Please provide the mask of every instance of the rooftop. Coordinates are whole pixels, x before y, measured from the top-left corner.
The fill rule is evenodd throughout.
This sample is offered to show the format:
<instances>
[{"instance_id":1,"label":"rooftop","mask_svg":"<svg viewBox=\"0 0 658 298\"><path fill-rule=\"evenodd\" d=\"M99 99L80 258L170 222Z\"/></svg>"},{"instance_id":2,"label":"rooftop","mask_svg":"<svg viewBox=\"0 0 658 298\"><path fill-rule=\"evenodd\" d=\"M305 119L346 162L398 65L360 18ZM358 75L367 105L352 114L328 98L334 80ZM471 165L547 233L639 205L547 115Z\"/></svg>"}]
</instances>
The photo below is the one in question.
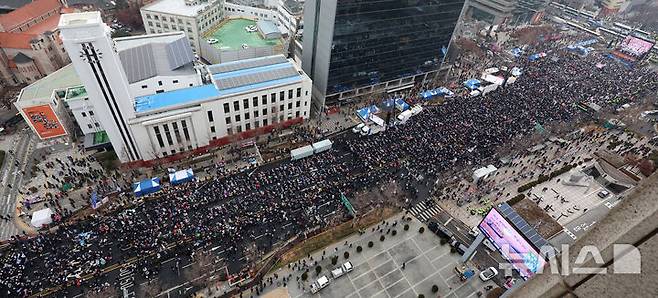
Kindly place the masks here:
<instances>
[{"instance_id":1,"label":"rooftop","mask_svg":"<svg viewBox=\"0 0 658 298\"><path fill-rule=\"evenodd\" d=\"M0 32L0 48L27 49L32 49L30 42L37 37L37 35L24 33L20 33Z\"/></svg>"},{"instance_id":2,"label":"rooftop","mask_svg":"<svg viewBox=\"0 0 658 298\"><path fill-rule=\"evenodd\" d=\"M290 14L295 15L303 13L303 9L304 3L296 0L284 0L283 2L284 6L283 6Z\"/></svg>"},{"instance_id":3,"label":"rooftop","mask_svg":"<svg viewBox=\"0 0 658 298\"><path fill-rule=\"evenodd\" d=\"M62 7L61 3L57 0L34 0L34 1L23 6L9 13L0 16L0 24L4 29L6 31L10 31L15 29L25 22L43 15L49 11Z\"/></svg>"},{"instance_id":4,"label":"rooftop","mask_svg":"<svg viewBox=\"0 0 658 298\"><path fill-rule=\"evenodd\" d=\"M204 10L209 6L215 4L214 0L209 0L206 2L201 3L197 5L186 5L184 0L160 0L148 5L142 7L142 10L146 10L150 11L183 16L192 17L196 16L200 10Z\"/></svg>"},{"instance_id":5,"label":"rooftop","mask_svg":"<svg viewBox=\"0 0 658 298\"><path fill-rule=\"evenodd\" d=\"M272 21L264 20L260 20L257 22L258 28L264 33L262 34L280 33L279 29L278 28Z\"/></svg>"},{"instance_id":6,"label":"rooftop","mask_svg":"<svg viewBox=\"0 0 658 298\"><path fill-rule=\"evenodd\" d=\"M257 32L246 32L245 27L257 24L256 22L252 20L239 18L241 19L232 19L227 21L216 29L205 35L205 38L215 38L218 42L212 45L219 50L241 50L243 44L251 48L276 46L280 46L282 43L280 39L274 39L266 40Z\"/></svg>"},{"instance_id":7,"label":"rooftop","mask_svg":"<svg viewBox=\"0 0 658 298\"><path fill-rule=\"evenodd\" d=\"M244 60L209 66L208 68L213 75L214 84L187 88L135 98L135 112L141 113L177 108L223 97L280 85L290 84L302 81L302 76L297 70L292 63L280 55Z\"/></svg>"},{"instance_id":8,"label":"rooftop","mask_svg":"<svg viewBox=\"0 0 658 298\"><path fill-rule=\"evenodd\" d=\"M65 97L67 101L69 100L73 100L82 98L87 97L87 92L84 86L75 86L77 87L68 88L66 92L66 96Z\"/></svg>"},{"instance_id":9,"label":"rooftop","mask_svg":"<svg viewBox=\"0 0 658 298\"><path fill-rule=\"evenodd\" d=\"M18 100L24 100L47 99L49 100L52 94L53 90L60 89L82 85L82 84L72 64L68 64L62 68L39 80L24 88L21 93Z\"/></svg>"}]
</instances>

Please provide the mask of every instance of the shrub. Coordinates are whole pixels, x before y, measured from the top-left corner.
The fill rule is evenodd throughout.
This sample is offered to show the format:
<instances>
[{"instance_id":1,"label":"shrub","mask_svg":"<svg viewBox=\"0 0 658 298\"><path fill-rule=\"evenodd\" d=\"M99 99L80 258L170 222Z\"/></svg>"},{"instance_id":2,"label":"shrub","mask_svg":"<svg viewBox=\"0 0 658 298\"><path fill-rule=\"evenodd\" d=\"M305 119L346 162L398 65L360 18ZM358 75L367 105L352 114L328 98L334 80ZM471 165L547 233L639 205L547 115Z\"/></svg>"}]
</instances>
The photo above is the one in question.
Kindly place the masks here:
<instances>
[{"instance_id":1,"label":"shrub","mask_svg":"<svg viewBox=\"0 0 658 298\"><path fill-rule=\"evenodd\" d=\"M307 272L303 272L305 273L302 273L301 277L302 281L306 281L308 277L308 276Z\"/></svg>"},{"instance_id":2,"label":"shrub","mask_svg":"<svg viewBox=\"0 0 658 298\"><path fill-rule=\"evenodd\" d=\"M431 289L432 293L434 293L438 292L439 289L437 285L433 285Z\"/></svg>"},{"instance_id":3,"label":"shrub","mask_svg":"<svg viewBox=\"0 0 658 298\"><path fill-rule=\"evenodd\" d=\"M454 247L451 247L450 252L452 253L456 253L457 251L458 250Z\"/></svg>"},{"instance_id":4,"label":"shrub","mask_svg":"<svg viewBox=\"0 0 658 298\"><path fill-rule=\"evenodd\" d=\"M361 246L357 246L356 250L358 253L362 252L362 247Z\"/></svg>"},{"instance_id":5,"label":"shrub","mask_svg":"<svg viewBox=\"0 0 658 298\"><path fill-rule=\"evenodd\" d=\"M385 236L383 235L380 236L380 241L384 242L383 241L385 240Z\"/></svg>"},{"instance_id":6,"label":"shrub","mask_svg":"<svg viewBox=\"0 0 658 298\"><path fill-rule=\"evenodd\" d=\"M315 270L317 275L319 275L322 270L322 268L319 264L318 266L316 266Z\"/></svg>"},{"instance_id":7,"label":"shrub","mask_svg":"<svg viewBox=\"0 0 658 298\"><path fill-rule=\"evenodd\" d=\"M447 244L448 243L448 239L446 238L440 238L440 244L443 245Z\"/></svg>"},{"instance_id":8,"label":"shrub","mask_svg":"<svg viewBox=\"0 0 658 298\"><path fill-rule=\"evenodd\" d=\"M395 231L394 229L391 233L392 236L395 236L397 233L396 229Z\"/></svg>"},{"instance_id":9,"label":"shrub","mask_svg":"<svg viewBox=\"0 0 658 298\"><path fill-rule=\"evenodd\" d=\"M336 265L338 261L338 257L336 256L335 256L331 258L331 261L332 265Z\"/></svg>"},{"instance_id":10,"label":"shrub","mask_svg":"<svg viewBox=\"0 0 658 298\"><path fill-rule=\"evenodd\" d=\"M424 227L420 227L419 229L419 233L424 233L425 229Z\"/></svg>"},{"instance_id":11,"label":"shrub","mask_svg":"<svg viewBox=\"0 0 658 298\"><path fill-rule=\"evenodd\" d=\"M373 241L369 241L368 243L368 247L371 248L372 248L374 244Z\"/></svg>"},{"instance_id":12,"label":"shrub","mask_svg":"<svg viewBox=\"0 0 658 298\"><path fill-rule=\"evenodd\" d=\"M349 253L350 252L346 251L344 253L344 258L347 259L349 258Z\"/></svg>"},{"instance_id":13,"label":"shrub","mask_svg":"<svg viewBox=\"0 0 658 298\"><path fill-rule=\"evenodd\" d=\"M404 230L407 231L409 230L409 225L407 224L404 225Z\"/></svg>"},{"instance_id":14,"label":"shrub","mask_svg":"<svg viewBox=\"0 0 658 298\"><path fill-rule=\"evenodd\" d=\"M418 298L424 298L426 297L422 294L420 294L419 293Z\"/></svg>"},{"instance_id":15,"label":"shrub","mask_svg":"<svg viewBox=\"0 0 658 298\"><path fill-rule=\"evenodd\" d=\"M525 194L521 193L508 200L507 203L510 205L514 205L519 202L524 198L525 198Z\"/></svg>"}]
</instances>

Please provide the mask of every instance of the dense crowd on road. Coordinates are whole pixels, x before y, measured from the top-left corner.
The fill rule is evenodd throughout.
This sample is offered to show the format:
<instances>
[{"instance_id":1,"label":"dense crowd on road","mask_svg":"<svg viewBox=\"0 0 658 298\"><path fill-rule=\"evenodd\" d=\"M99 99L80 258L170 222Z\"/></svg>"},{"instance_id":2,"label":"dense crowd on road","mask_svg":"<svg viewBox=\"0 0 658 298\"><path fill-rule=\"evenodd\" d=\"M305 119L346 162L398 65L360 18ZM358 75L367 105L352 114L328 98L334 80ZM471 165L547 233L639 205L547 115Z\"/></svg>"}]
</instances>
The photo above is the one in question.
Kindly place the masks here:
<instances>
[{"instance_id":1,"label":"dense crowd on road","mask_svg":"<svg viewBox=\"0 0 658 298\"><path fill-rule=\"evenodd\" d=\"M336 139L333 150L303 160L279 163L232 174L218 170L213 179L166 187L153 197L127 209L93 217L83 221L62 225L54 232L43 232L31 239L12 242L2 255L0 271L0 296L27 296L54 286L79 283L83 277L101 274L101 269L133 257L144 258L143 266L157 271L160 262L170 257L193 254L198 249L218 246L228 252L228 261L243 267L246 247L255 244L260 251L267 251L274 243L301 234L309 229L326 226L331 219L345 214L338 198L341 191L349 195L385 182L417 175L433 178L444 171L465 166L474 167L493 157L500 145L530 133L537 124L545 125L562 121L573 121L582 113L573 105L579 101L594 102L606 107L639 100L638 90L655 93L658 83L656 75L643 68L631 69L610 60L604 61L595 56L579 57L555 48L543 48L549 56L536 62L518 61L524 73L516 82L485 96L451 98L443 105L426 109L405 124L392 127L374 136L362 137L351 135ZM595 67L598 62L607 64L602 68Z\"/></svg>"}]
</instances>

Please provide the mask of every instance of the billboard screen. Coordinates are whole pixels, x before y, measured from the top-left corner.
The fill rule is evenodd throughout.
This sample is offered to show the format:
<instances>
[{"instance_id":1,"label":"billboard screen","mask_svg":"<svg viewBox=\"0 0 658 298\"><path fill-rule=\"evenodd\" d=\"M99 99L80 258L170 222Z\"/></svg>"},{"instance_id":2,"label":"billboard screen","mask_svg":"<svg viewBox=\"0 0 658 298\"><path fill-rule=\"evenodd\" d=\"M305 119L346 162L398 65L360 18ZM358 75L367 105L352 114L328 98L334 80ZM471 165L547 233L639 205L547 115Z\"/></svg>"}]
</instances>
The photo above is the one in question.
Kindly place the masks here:
<instances>
[{"instance_id":1,"label":"billboard screen","mask_svg":"<svg viewBox=\"0 0 658 298\"><path fill-rule=\"evenodd\" d=\"M639 58L650 51L654 45L654 43L632 36L627 36L621 44L619 50L623 53Z\"/></svg>"},{"instance_id":2,"label":"billboard screen","mask_svg":"<svg viewBox=\"0 0 658 298\"><path fill-rule=\"evenodd\" d=\"M527 279L532 276L545 265L545 260L540 254L495 208L492 208L491 210L479 225L479 228L484 234L501 252L504 257L519 271L520 275Z\"/></svg>"},{"instance_id":3,"label":"billboard screen","mask_svg":"<svg viewBox=\"0 0 658 298\"><path fill-rule=\"evenodd\" d=\"M27 116L29 121L41 139L46 139L66 135L66 131L49 104L42 105L25 108L23 108L23 113Z\"/></svg>"}]
</instances>

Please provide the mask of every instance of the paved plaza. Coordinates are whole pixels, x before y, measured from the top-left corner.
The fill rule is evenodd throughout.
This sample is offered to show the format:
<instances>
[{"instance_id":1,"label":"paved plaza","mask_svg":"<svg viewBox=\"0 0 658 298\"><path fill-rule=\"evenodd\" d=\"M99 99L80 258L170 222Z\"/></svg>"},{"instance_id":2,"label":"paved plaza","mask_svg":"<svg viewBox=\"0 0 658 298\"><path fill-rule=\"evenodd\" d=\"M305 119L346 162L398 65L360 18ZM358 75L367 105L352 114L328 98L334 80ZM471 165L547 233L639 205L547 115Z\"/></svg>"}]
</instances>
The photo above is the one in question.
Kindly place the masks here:
<instances>
[{"instance_id":1,"label":"paved plaza","mask_svg":"<svg viewBox=\"0 0 658 298\"><path fill-rule=\"evenodd\" d=\"M409 223L410 229L404 232L399 215L388 220L389 223L398 222L396 227L381 225L383 232L372 231L372 226L364 235L347 238L347 247L344 241L326 248L327 255L322 259L322 250L312 255L314 260L318 260L323 269L319 276L315 275L314 266L309 267L309 277L302 287L294 282L295 276L300 276L303 270L295 270L287 287L290 297L345 297L349 298L384 297L417 297L420 293L428 297L477 297L477 291L485 292L483 288L487 285L494 285L493 282L484 283L476 276L465 282L461 282L454 269L459 263L460 254L450 253L450 245L441 245L440 238L427 229L425 225L414 218ZM315 295L310 293L308 285L322 275L330 277L332 269L349 260L355 266L354 270L341 277L332 280L328 286ZM337 265L331 265L330 260L333 255L340 256ZM279 276L286 276L288 269L281 269L276 272ZM397 235L386 234L389 228L397 231ZM437 285L439 290L436 294L431 291L433 285ZM351 253L348 260L343 257L345 250ZM356 246L363 246L361 254L356 252ZM375 244L371 249L367 247L369 240ZM425 227L424 234L418 231L421 226ZM383 234L386 238L383 242L378 239ZM265 293L275 289L268 288ZM476 274L480 272L476 268Z\"/></svg>"}]
</instances>

